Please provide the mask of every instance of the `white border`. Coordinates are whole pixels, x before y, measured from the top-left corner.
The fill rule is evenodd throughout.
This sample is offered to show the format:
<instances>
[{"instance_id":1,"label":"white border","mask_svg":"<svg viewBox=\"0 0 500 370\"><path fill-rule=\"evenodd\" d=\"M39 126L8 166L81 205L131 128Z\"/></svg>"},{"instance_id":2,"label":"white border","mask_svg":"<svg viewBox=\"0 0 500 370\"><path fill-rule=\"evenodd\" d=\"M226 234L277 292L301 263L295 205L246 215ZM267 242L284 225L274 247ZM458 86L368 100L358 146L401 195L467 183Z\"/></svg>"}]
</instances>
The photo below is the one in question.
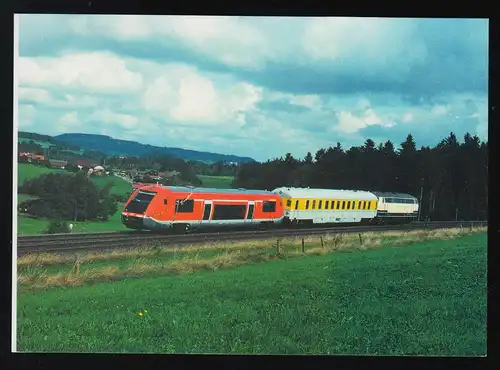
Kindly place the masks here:
<instances>
[{"instance_id":1,"label":"white border","mask_svg":"<svg viewBox=\"0 0 500 370\"><path fill-rule=\"evenodd\" d=\"M11 323L12 327L11 338L11 352L17 352L16 344L17 340L17 208L18 196L17 191L18 160L18 116L17 79L17 73L16 66L19 54L19 15L14 13L14 37L13 54L14 58L13 69L13 78L14 82L13 91L13 172L12 176L13 196L12 223L12 308L12 318Z\"/></svg>"}]
</instances>

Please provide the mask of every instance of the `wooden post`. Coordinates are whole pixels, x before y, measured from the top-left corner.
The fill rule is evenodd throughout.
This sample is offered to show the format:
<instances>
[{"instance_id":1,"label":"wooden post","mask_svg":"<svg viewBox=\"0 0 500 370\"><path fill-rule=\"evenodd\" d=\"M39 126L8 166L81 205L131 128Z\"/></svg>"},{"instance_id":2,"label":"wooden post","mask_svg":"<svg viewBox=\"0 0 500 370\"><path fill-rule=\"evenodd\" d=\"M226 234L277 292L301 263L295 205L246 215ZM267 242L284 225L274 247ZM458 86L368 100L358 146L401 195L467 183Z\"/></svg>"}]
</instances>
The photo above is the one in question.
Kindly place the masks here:
<instances>
[{"instance_id":1,"label":"wooden post","mask_svg":"<svg viewBox=\"0 0 500 370\"><path fill-rule=\"evenodd\" d=\"M471 221L470 224L470 231L472 231L473 227L473 221Z\"/></svg>"},{"instance_id":2,"label":"wooden post","mask_svg":"<svg viewBox=\"0 0 500 370\"><path fill-rule=\"evenodd\" d=\"M324 237L320 236L321 247L324 248L324 243L323 238Z\"/></svg>"},{"instance_id":3,"label":"wooden post","mask_svg":"<svg viewBox=\"0 0 500 370\"><path fill-rule=\"evenodd\" d=\"M277 250L276 254L279 258L280 254L280 241L281 240L277 239L276 250Z\"/></svg>"},{"instance_id":4,"label":"wooden post","mask_svg":"<svg viewBox=\"0 0 500 370\"><path fill-rule=\"evenodd\" d=\"M80 263L78 259L78 257L76 254L74 263L73 268L73 273L76 275L78 275L79 271L79 265Z\"/></svg>"},{"instance_id":5,"label":"wooden post","mask_svg":"<svg viewBox=\"0 0 500 370\"><path fill-rule=\"evenodd\" d=\"M305 246L304 239L303 237L301 241L302 253L305 253Z\"/></svg>"},{"instance_id":6,"label":"wooden post","mask_svg":"<svg viewBox=\"0 0 500 370\"><path fill-rule=\"evenodd\" d=\"M358 234L359 237L360 245L364 244L363 243L363 241L361 233Z\"/></svg>"}]
</instances>

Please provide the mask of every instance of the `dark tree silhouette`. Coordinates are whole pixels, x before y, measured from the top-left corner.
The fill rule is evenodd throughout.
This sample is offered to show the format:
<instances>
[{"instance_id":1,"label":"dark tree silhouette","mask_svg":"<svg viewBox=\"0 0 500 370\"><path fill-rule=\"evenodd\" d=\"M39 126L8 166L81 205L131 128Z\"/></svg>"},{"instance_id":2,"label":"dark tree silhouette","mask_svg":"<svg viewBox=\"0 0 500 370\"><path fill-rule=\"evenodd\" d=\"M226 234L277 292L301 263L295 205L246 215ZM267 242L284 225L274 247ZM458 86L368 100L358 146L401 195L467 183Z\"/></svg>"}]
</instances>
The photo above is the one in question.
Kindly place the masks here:
<instances>
[{"instance_id":1,"label":"dark tree silhouette","mask_svg":"<svg viewBox=\"0 0 500 370\"><path fill-rule=\"evenodd\" d=\"M344 151L339 143L334 147L318 149L314 157L308 152L303 161L296 160L289 152L282 158L270 160L265 163L253 163L240 166L233 184L238 187L257 189L272 189L282 186L292 186L340 189L357 189L376 191L406 192L420 198L422 189L421 210L421 219L429 218L433 220L450 220L461 219L465 220L486 219L488 192L488 144L483 142L476 136L465 134L463 143L459 142L454 132L450 134L434 147L422 147L418 150L415 140L410 133L397 149L391 141L377 144L369 138L363 145Z\"/></svg>"}]
</instances>

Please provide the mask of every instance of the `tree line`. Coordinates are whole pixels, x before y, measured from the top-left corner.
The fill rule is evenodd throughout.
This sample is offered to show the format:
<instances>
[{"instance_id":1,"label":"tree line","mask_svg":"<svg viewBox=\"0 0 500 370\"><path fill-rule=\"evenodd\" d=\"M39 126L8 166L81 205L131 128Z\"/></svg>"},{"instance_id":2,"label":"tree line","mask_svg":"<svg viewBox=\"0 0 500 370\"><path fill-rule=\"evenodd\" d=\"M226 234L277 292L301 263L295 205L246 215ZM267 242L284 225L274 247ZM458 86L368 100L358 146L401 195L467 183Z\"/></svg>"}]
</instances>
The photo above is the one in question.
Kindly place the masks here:
<instances>
[{"instance_id":1,"label":"tree line","mask_svg":"<svg viewBox=\"0 0 500 370\"><path fill-rule=\"evenodd\" d=\"M302 159L296 159L289 152L284 157L272 159L264 163L250 163L242 165L233 183L233 187L252 189L272 189L283 186L360 190L408 193L418 198L421 203L421 219L442 220L487 220L488 180L488 143L468 133L464 134L464 139L461 144L454 133L451 133L434 147L422 146L418 149L411 134L396 148L390 140L377 145L369 138L363 145L344 150L340 143L326 149L319 149L313 157L310 152Z\"/></svg>"}]
</instances>

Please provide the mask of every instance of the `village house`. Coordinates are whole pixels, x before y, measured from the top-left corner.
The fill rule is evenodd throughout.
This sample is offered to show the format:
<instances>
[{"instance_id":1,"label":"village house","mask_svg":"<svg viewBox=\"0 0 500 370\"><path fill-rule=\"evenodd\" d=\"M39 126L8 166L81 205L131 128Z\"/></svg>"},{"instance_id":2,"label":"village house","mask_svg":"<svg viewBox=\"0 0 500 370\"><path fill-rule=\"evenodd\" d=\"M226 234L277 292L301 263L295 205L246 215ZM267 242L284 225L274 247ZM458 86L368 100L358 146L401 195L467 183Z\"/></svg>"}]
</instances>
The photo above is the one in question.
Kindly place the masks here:
<instances>
[{"instance_id":1,"label":"village house","mask_svg":"<svg viewBox=\"0 0 500 370\"><path fill-rule=\"evenodd\" d=\"M18 155L21 157L23 157L27 158L28 162L30 162L33 160L37 160L41 161L45 160L45 156L43 155L39 155L27 152L22 152Z\"/></svg>"},{"instance_id":2,"label":"village house","mask_svg":"<svg viewBox=\"0 0 500 370\"><path fill-rule=\"evenodd\" d=\"M49 160L49 163L51 167L56 168L60 168L64 169L67 166L68 162L64 160Z\"/></svg>"}]
</instances>

